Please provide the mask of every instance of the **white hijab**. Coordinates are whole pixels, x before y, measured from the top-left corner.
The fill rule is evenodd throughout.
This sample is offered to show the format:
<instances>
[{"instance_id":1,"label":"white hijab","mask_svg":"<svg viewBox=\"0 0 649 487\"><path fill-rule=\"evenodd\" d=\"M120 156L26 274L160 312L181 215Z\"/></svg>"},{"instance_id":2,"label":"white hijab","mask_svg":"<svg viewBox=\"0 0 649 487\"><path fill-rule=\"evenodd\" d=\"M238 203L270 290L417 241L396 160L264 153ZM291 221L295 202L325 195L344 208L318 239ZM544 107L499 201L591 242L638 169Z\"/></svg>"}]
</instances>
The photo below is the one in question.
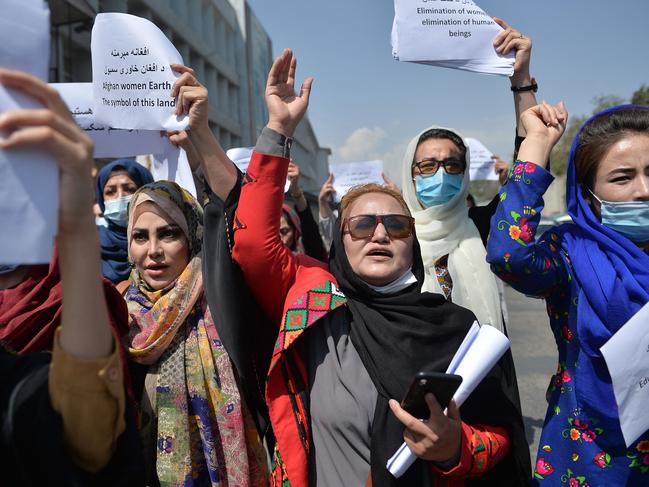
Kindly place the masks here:
<instances>
[{"instance_id":1,"label":"white hijab","mask_svg":"<svg viewBox=\"0 0 649 487\"><path fill-rule=\"evenodd\" d=\"M461 137L466 148L466 166L461 191L446 203L429 208L424 208L417 198L411 170L420 137L430 129L444 129L440 127L430 127L413 138L407 147L402 166L402 184L403 196L415 220L416 231L421 247L426 276L423 291L443 293L436 276L434 263L440 258L448 254L448 270L453 282L451 298L454 303L469 309L475 314L481 324L490 324L503 332L502 317L497 281L486 261L486 252L477 228L468 215L466 200L469 191L470 173L470 157L468 144L456 130L446 129Z\"/></svg>"}]
</instances>

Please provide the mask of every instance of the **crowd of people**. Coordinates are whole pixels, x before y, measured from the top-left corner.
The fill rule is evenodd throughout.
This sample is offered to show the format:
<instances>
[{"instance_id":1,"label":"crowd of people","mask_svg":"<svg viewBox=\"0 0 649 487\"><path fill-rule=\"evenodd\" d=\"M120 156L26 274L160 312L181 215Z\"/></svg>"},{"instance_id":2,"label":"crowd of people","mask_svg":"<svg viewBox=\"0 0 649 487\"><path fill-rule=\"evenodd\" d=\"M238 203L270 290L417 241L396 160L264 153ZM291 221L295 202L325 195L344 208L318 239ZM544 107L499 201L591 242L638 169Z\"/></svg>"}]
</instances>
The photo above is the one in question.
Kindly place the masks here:
<instances>
[{"instance_id":1,"label":"crowd of people","mask_svg":"<svg viewBox=\"0 0 649 487\"><path fill-rule=\"evenodd\" d=\"M623 437L613 387L600 347L649 301L649 108L622 105L593 116L576 135L568 164L567 199L572 222L536 236L545 192L553 179L548 169L550 152L563 135L569 117L564 105L537 104L530 68L531 40L499 19L503 32L493 41L498 53L515 52L516 64L511 81L516 117L513 164L497 163L502 188L487 206L471 205L469 144L457 130L433 125L415 135L405 151L399 184L366 184L351 189L334 209L332 175L318 194L317 222L300 185L299 161L291 161L291 138L307 110L314 80L309 77L295 93L297 57L287 49L271 65L265 95L269 115L245 175L230 161L208 126L208 93L190 67L171 65L180 74L170 94L178 98L176 113L189 115L189 129L166 135L187 152L201 194L196 198L173 181L154 181L150 172L133 160L119 159L95 170L92 142L77 125L56 91L31 75L0 68L0 83L36 99L44 108L9 111L0 115L1 151L39 148L53 155L60 172L58 232L50 265L0 265L0 408L3 424L0 447L2 485L219 486L400 486L649 485L649 431L628 447ZM474 321L509 334L501 280L524 294L545 299L559 354L559 368L547 392L548 409L536 464L531 465L512 354L507 351L462 406L442 407L434 395L426 395L427 418L416 418L400 404L417 372L444 372ZM404 440L418 460L398 479L385 465Z\"/></svg>"}]
</instances>

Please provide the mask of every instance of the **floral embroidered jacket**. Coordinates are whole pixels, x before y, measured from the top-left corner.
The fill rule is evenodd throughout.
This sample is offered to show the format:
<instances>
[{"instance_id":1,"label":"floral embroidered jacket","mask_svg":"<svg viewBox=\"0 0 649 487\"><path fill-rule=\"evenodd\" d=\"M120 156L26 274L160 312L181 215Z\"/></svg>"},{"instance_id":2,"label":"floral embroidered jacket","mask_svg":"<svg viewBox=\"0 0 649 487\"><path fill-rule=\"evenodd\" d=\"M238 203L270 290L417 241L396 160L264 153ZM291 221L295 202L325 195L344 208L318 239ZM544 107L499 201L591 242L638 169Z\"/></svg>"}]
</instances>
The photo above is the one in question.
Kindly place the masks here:
<instances>
[{"instance_id":1,"label":"floral embroidered jacket","mask_svg":"<svg viewBox=\"0 0 649 487\"><path fill-rule=\"evenodd\" d=\"M517 161L510 171L508 182L500 191L500 203L494 216L488 244L488 259L494 272L503 280L519 291L529 296L545 299L551 327L558 347L559 360L557 372L552 378L547 392L548 406L534 472L534 481L540 485L566 485L570 487L621 486L649 486L649 434L645 435L627 450L620 431L604 431L597 417L589 417L577 403L574 380L577 358L581 352L580 342L576 327L579 286L573 276L573 271L565 240L569 237L572 224L566 224L549 230L536 242L535 235L543 205L542 197L554 179L549 172L533 163ZM603 444L617 446L605 448Z\"/></svg>"},{"instance_id":2,"label":"floral embroidered jacket","mask_svg":"<svg viewBox=\"0 0 649 487\"><path fill-rule=\"evenodd\" d=\"M317 326L318 321L334 310L346 304L347 298L337 289L335 280L322 263L305 256L295 256L282 243L279 237L279 221L289 160L281 157L254 153L246 175L235 219L233 256L239 265L256 299L270 318L278 324L278 335L267 377L266 395L272 427L277 440L273 464L272 485L278 487L307 487L309 475L310 426L308 372L303 348L299 338L310 326ZM492 468L509 451L509 436L505 429L491 426L463 424L460 463L446 473L432 467L439 481L450 487L464 486L464 479L478 476Z\"/></svg>"}]
</instances>

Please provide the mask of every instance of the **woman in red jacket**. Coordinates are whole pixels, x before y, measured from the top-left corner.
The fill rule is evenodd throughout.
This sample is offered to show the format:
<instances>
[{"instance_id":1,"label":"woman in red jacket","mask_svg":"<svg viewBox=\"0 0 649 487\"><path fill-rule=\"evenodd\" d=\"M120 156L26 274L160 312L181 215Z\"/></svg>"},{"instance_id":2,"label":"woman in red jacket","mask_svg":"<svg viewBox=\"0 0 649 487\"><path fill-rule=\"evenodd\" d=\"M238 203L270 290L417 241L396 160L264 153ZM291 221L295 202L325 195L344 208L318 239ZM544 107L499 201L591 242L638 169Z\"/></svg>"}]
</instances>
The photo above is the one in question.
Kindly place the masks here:
<instances>
[{"instance_id":1,"label":"woman in red jacket","mask_svg":"<svg viewBox=\"0 0 649 487\"><path fill-rule=\"evenodd\" d=\"M267 378L266 397L276 441L273 486L340 485L440 485L465 485L465 479L474 478L482 485L526 485L529 481L529 462L519 409L503 364L499 364L463 406L461 412L452 405L446 414L430 394L427 399L431 417L419 422L398 406L414 374L420 371L444 371L475 318L471 312L446 301L441 295L421 292L424 272L412 218L400 194L377 185L367 185L349 193L341 204L341 224L337 224L328 269L310 257L295 255L282 244L278 230L292 134L307 109L312 80L305 81L298 97L294 93L296 59L288 49L275 62L270 73L266 93L270 119L259 140L245 179L236 213L233 254L259 304L279 328ZM399 479L393 478L385 466L404 439L419 460Z\"/></svg>"}]
</instances>

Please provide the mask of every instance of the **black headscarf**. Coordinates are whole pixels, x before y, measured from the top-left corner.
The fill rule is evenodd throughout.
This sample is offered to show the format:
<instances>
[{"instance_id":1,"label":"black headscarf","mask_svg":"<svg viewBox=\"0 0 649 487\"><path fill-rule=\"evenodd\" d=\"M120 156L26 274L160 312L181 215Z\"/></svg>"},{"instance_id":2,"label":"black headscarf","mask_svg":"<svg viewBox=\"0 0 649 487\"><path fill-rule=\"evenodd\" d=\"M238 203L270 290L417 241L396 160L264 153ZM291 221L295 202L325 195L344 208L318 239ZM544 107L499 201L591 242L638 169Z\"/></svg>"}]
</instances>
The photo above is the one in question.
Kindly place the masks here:
<instances>
[{"instance_id":1,"label":"black headscarf","mask_svg":"<svg viewBox=\"0 0 649 487\"><path fill-rule=\"evenodd\" d=\"M388 405L388 399L402 400L415 373L422 371L444 372L475 319L473 312L449 302L441 295L421 291L425 275L419 242L414 238L412 271L418 283L394 294L384 295L373 290L352 271L343 246L339 222L336 223L330 256L329 266L348 302L352 317L350 337L378 393L371 433L371 471L374 486L430 486L432 473L424 461L419 460L399 479L395 479L386 468L386 463L403 442L404 427L395 417ZM467 485L504 486L527 486L531 479L529 450L525 437L511 354L507 353L461 408L462 419L469 424L479 423L505 427L510 435L511 451L503 461L481 478L467 481Z\"/></svg>"}]
</instances>

